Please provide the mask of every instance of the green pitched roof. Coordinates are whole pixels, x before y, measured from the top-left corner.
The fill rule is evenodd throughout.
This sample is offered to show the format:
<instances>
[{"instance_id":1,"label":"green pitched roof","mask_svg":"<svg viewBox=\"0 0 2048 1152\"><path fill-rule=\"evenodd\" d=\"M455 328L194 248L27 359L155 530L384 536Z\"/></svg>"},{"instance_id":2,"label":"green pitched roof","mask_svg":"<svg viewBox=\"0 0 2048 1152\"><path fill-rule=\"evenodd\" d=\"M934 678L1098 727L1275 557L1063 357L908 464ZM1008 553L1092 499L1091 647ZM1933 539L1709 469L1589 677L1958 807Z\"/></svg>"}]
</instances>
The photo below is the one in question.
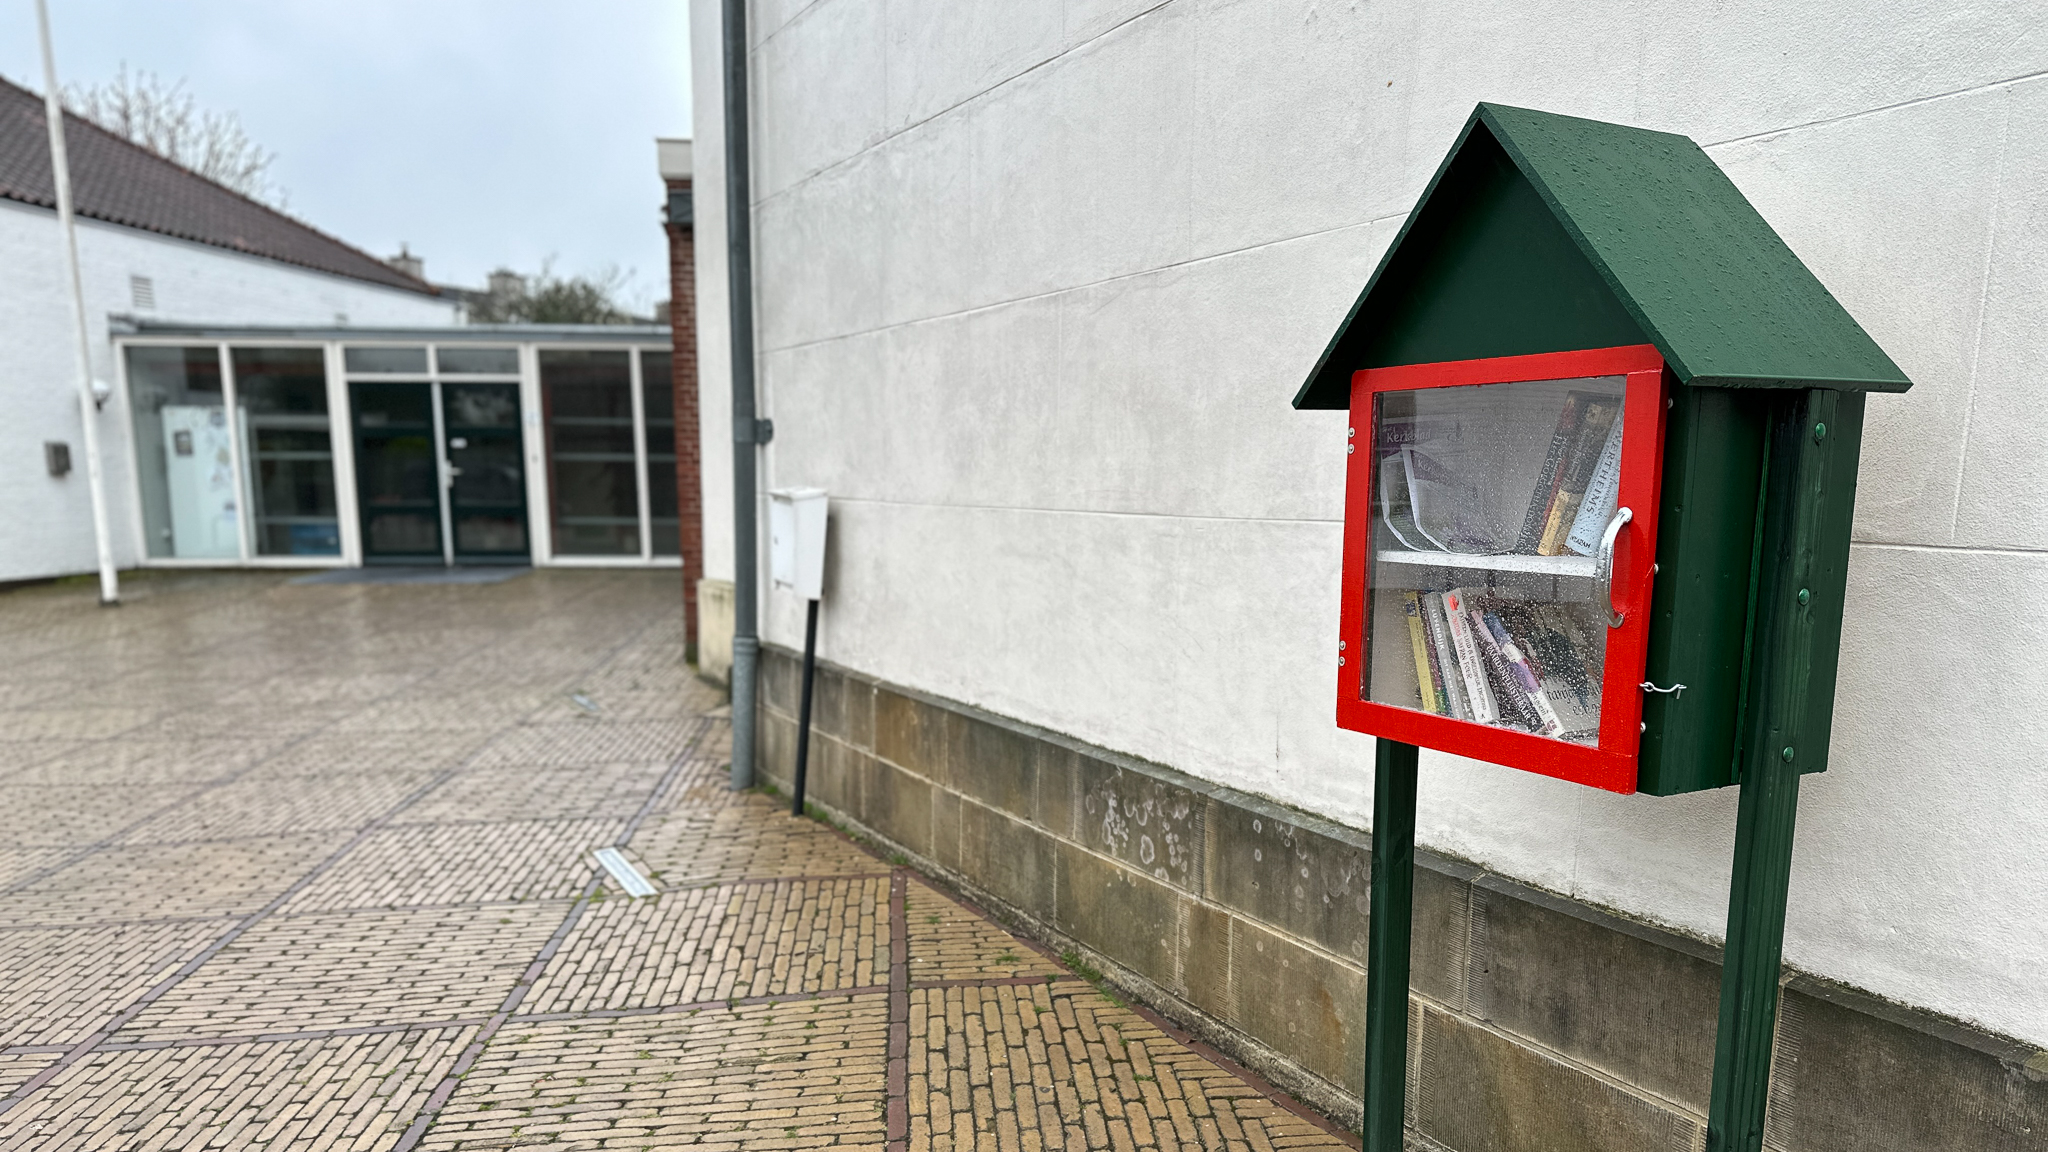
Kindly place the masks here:
<instances>
[{"instance_id":1,"label":"green pitched roof","mask_svg":"<svg viewBox=\"0 0 2048 1152\"><path fill-rule=\"evenodd\" d=\"M1343 409L1349 404L1351 374L1361 368L1650 343L1656 346L1681 382L1704 386L1905 391L1911 382L1793 253L1705 153L1685 136L1481 103L1293 402L1297 408Z\"/></svg>"}]
</instances>

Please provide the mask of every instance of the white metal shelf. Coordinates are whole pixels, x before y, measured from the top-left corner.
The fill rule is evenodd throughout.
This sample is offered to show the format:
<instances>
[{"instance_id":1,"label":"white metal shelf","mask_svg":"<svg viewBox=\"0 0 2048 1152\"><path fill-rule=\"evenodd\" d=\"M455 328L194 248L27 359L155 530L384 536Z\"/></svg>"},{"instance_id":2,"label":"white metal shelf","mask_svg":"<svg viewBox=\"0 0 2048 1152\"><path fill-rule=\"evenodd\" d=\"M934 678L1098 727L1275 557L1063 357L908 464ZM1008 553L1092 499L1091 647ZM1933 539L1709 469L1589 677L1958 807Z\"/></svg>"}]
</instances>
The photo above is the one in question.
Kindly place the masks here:
<instances>
[{"instance_id":1,"label":"white metal shelf","mask_svg":"<svg viewBox=\"0 0 2048 1152\"><path fill-rule=\"evenodd\" d=\"M1489 571L1532 573L1556 577L1593 578L1595 558L1575 555L1545 556L1515 554L1499 555L1480 555L1388 549L1377 552L1378 563L1425 567L1447 567Z\"/></svg>"}]
</instances>

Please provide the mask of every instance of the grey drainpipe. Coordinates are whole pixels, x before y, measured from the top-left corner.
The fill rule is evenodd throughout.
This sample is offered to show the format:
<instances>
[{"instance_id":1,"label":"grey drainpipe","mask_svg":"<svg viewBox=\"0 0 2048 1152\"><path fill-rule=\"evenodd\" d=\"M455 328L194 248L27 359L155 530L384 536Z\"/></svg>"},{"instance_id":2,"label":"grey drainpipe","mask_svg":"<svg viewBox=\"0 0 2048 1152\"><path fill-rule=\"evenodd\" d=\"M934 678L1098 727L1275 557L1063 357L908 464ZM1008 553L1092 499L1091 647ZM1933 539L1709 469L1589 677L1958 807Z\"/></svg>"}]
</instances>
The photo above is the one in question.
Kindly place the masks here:
<instances>
[{"instance_id":1,"label":"grey drainpipe","mask_svg":"<svg viewBox=\"0 0 2048 1152\"><path fill-rule=\"evenodd\" d=\"M723 0L725 155L733 436L735 581L731 719L733 728L730 785L735 791L753 785L754 772L757 671L759 648L757 617L757 568L756 447L766 440L764 422L757 420L755 406L748 119L746 0Z\"/></svg>"}]
</instances>

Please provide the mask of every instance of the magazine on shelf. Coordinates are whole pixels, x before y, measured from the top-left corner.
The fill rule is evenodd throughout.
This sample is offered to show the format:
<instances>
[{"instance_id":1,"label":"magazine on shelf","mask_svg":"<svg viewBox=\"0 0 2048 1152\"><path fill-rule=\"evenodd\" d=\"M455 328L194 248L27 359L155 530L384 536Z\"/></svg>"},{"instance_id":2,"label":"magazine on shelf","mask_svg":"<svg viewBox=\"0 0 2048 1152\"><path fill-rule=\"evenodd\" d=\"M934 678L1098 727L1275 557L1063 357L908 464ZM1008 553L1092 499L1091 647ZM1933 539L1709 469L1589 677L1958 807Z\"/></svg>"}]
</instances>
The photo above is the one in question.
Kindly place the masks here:
<instances>
[{"instance_id":1,"label":"magazine on shelf","mask_svg":"<svg viewBox=\"0 0 2048 1152\"><path fill-rule=\"evenodd\" d=\"M1564 395L1542 465L1532 478L1518 528L1491 521L1512 515L1513 501L1500 508L1487 499L1487 484L1499 486L1503 464L1497 442L1475 435L1459 420L1443 417L1392 416L1378 432L1376 478L1380 517L1393 543L1409 551L1470 555L1589 555L1617 502L1621 443L1621 396L1575 389Z\"/></svg>"},{"instance_id":2,"label":"magazine on shelf","mask_svg":"<svg viewBox=\"0 0 2048 1152\"><path fill-rule=\"evenodd\" d=\"M1461 421L1439 417L1390 417L1378 432L1378 483L1382 520L1396 540L1410 551L1489 555L1512 551L1512 542L1502 539L1500 530L1484 518L1488 503L1479 483L1495 470L1485 445L1468 436Z\"/></svg>"}]
</instances>

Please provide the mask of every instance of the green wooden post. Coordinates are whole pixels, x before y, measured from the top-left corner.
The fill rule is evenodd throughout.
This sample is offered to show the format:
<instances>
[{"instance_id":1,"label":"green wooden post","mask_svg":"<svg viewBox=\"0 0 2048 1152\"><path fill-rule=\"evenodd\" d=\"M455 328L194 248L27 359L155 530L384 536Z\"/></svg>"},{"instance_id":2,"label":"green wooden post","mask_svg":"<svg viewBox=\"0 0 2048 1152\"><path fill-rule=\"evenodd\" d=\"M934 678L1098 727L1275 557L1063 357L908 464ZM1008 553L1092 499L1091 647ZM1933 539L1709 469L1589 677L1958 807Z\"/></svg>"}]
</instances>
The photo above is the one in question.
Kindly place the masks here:
<instances>
[{"instance_id":1,"label":"green wooden post","mask_svg":"<svg viewBox=\"0 0 2048 1152\"><path fill-rule=\"evenodd\" d=\"M1377 739L1370 889L1363 1123L1363 1152L1402 1152L1403 1139L1418 747L1381 738Z\"/></svg>"},{"instance_id":2,"label":"green wooden post","mask_svg":"<svg viewBox=\"0 0 2048 1152\"><path fill-rule=\"evenodd\" d=\"M1853 471L1828 466L1844 454L1835 446L1849 440L1836 417L1841 394L1819 389L1787 393L1772 406L1757 554L1758 571L1749 670L1741 729L1740 796L1707 1141L1707 1152L1757 1152L1763 1144L1800 772L1825 754L1827 700L1815 701L1815 640L1834 641L1818 623L1839 617L1840 605L1822 604L1819 595L1840 596L1843 583L1833 569L1846 560L1846 509L1853 496ZM1854 442L1845 449L1853 468Z\"/></svg>"}]
</instances>

